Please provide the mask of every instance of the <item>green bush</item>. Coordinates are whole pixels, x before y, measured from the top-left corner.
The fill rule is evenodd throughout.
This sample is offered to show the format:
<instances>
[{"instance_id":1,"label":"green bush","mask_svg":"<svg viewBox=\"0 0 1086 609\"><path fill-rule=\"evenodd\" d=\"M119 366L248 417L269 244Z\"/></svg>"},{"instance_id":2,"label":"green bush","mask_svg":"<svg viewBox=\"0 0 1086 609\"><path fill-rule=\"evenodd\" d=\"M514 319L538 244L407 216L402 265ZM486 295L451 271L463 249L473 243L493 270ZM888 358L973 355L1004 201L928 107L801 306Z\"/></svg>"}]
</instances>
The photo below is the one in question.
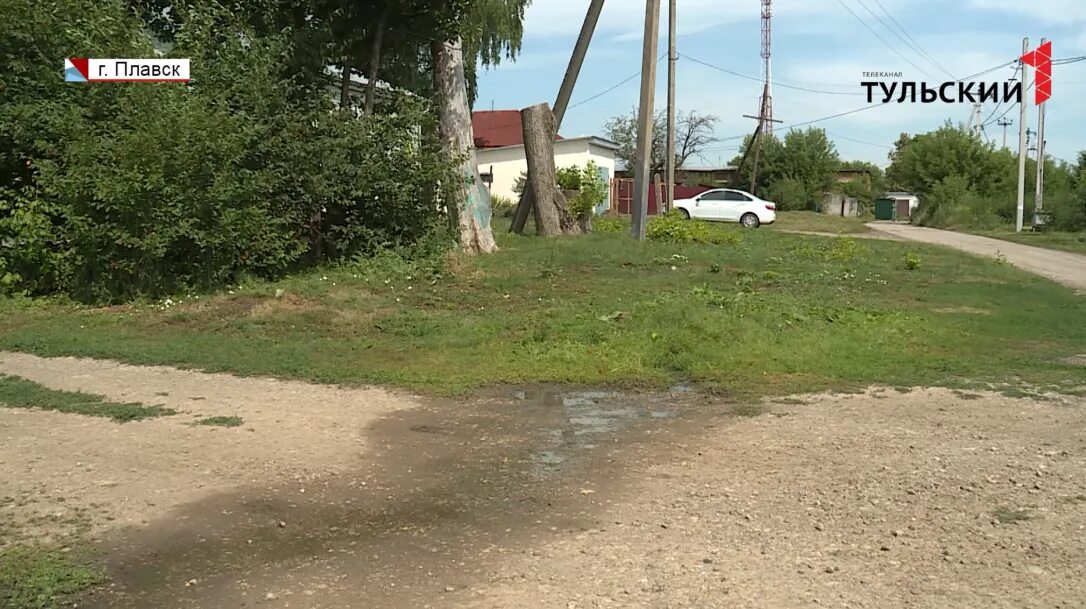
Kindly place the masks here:
<instances>
[{"instance_id":1,"label":"green bush","mask_svg":"<svg viewBox=\"0 0 1086 609\"><path fill-rule=\"evenodd\" d=\"M940 180L933 186L929 195L923 199L913 221L917 225L944 228L970 228L991 229L1003 224L1007 221L1008 206L991 197L983 197L971 189L966 178L962 176L950 176Z\"/></svg>"},{"instance_id":2,"label":"green bush","mask_svg":"<svg viewBox=\"0 0 1086 609\"><path fill-rule=\"evenodd\" d=\"M580 190L582 185L583 175L582 169L578 167L566 167L557 169L556 174L558 186L563 190Z\"/></svg>"},{"instance_id":3,"label":"green bush","mask_svg":"<svg viewBox=\"0 0 1086 609\"><path fill-rule=\"evenodd\" d=\"M574 218L581 218L593 214L596 207L607 199L608 191L608 183L600 177L598 165L593 161L589 161L583 168L577 167L560 168L557 172L558 186L565 191L577 191L578 195L567 202L568 210Z\"/></svg>"},{"instance_id":4,"label":"green bush","mask_svg":"<svg viewBox=\"0 0 1086 609\"><path fill-rule=\"evenodd\" d=\"M813 200L802 181L792 178L783 178L770 185L766 197L777 204L779 210L786 211L811 209Z\"/></svg>"},{"instance_id":5,"label":"green bush","mask_svg":"<svg viewBox=\"0 0 1086 609\"><path fill-rule=\"evenodd\" d=\"M742 237L738 232L697 220L687 220L680 212L672 211L664 215L655 217L650 220L646 228L646 237L651 240L672 243L692 243L725 244L736 245L742 241Z\"/></svg>"},{"instance_id":6,"label":"green bush","mask_svg":"<svg viewBox=\"0 0 1086 609\"><path fill-rule=\"evenodd\" d=\"M430 232L442 206L434 185L446 179L452 166L432 136L433 114L418 101L402 96L374 115L362 118L334 111L330 96L320 84L302 82L285 70L283 59L293 51L287 36L256 36L220 15L191 16L176 41L175 55L193 58L191 85L68 86L52 101L53 87L28 78L15 81L0 105L0 122L28 115L42 123L40 132L4 128L0 140L13 146L4 164L8 181L0 186L0 289L7 292L66 292L83 301L112 301L227 285L247 276L272 277L303 266L350 258L390 245L413 242ZM118 2L85 5L81 19L119 25L112 30L137 32L129 51L103 52L106 56L149 55L150 42ZM21 53L20 62L58 83L56 57L42 57L18 46L24 32L4 32L0 46ZM55 11L51 21L34 27L62 39L70 34L64 11ZM67 48L96 49L66 39ZM22 6L32 0L2 0ZM59 115L60 122L34 113Z\"/></svg>"},{"instance_id":7,"label":"green bush","mask_svg":"<svg viewBox=\"0 0 1086 609\"><path fill-rule=\"evenodd\" d=\"M921 261L920 257L915 253L910 252L906 254L905 259L905 268L910 271L916 270L920 267Z\"/></svg>"},{"instance_id":8,"label":"green bush","mask_svg":"<svg viewBox=\"0 0 1086 609\"><path fill-rule=\"evenodd\" d=\"M606 215L602 217L595 219L593 223L593 231L599 233L617 233L630 231L631 227L630 222L622 217Z\"/></svg>"},{"instance_id":9,"label":"green bush","mask_svg":"<svg viewBox=\"0 0 1086 609\"><path fill-rule=\"evenodd\" d=\"M491 195L491 207L493 216L498 217L505 217L507 218L512 217L518 202L511 198L500 195Z\"/></svg>"}]
</instances>

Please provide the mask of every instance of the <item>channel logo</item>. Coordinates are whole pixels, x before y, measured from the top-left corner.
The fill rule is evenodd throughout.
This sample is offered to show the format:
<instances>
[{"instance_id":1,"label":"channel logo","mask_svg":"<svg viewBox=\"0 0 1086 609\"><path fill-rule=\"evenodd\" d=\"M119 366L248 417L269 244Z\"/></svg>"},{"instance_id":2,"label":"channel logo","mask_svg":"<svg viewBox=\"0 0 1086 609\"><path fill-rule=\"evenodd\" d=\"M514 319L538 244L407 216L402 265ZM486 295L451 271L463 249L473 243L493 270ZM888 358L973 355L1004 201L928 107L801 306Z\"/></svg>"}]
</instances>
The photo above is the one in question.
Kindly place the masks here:
<instances>
[{"instance_id":1,"label":"channel logo","mask_svg":"<svg viewBox=\"0 0 1086 609\"><path fill-rule=\"evenodd\" d=\"M82 83L95 82L161 82L184 83L190 81L190 59L109 59L67 58L64 63L64 82Z\"/></svg>"},{"instance_id":2,"label":"channel logo","mask_svg":"<svg viewBox=\"0 0 1086 609\"><path fill-rule=\"evenodd\" d=\"M1022 56L1020 60L1024 63L1037 69L1035 101L1036 105L1040 105L1052 98L1052 41L1047 41L1036 49Z\"/></svg>"}]
</instances>

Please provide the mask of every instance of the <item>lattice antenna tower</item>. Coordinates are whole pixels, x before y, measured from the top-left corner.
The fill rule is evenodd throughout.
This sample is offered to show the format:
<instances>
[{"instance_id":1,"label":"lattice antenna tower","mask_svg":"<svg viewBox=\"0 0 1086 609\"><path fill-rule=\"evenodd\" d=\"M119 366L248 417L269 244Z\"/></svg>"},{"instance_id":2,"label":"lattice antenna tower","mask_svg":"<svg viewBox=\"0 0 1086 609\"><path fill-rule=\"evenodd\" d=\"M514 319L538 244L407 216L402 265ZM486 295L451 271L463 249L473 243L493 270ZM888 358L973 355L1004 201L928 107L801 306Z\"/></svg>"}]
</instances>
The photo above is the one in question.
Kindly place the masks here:
<instances>
[{"instance_id":1,"label":"lattice antenna tower","mask_svg":"<svg viewBox=\"0 0 1086 609\"><path fill-rule=\"evenodd\" d=\"M760 108L759 115L763 133L768 134L772 132L774 123L773 118L772 81L772 0L761 0L762 8L761 16L762 30L762 41L761 56L763 60L763 73L764 87L760 102Z\"/></svg>"}]
</instances>

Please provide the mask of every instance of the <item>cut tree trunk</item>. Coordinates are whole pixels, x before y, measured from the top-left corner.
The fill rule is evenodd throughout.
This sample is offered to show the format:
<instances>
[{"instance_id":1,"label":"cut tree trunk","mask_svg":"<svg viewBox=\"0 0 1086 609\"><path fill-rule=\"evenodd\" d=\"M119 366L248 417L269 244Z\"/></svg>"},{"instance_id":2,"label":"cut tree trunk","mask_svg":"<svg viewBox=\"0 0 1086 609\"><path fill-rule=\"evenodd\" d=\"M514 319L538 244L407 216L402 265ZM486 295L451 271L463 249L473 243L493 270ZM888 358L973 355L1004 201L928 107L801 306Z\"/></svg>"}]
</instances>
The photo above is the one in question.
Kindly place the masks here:
<instances>
[{"instance_id":1,"label":"cut tree trunk","mask_svg":"<svg viewBox=\"0 0 1086 609\"><path fill-rule=\"evenodd\" d=\"M446 203L454 226L457 230L461 248L468 253L489 253L497 250L491 227L491 209L488 195L484 190L479 172L474 144L470 109L466 84L462 42L457 40L443 43L435 42L433 46L435 91L439 104L440 132L445 152L455 158L463 159L457 175L446 189Z\"/></svg>"},{"instance_id":2,"label":"cut tree trunk","mask_svg":"<svg viewBox=\"0 0 1086 609\"><path fill-rule=\"evenodd\" d=\"M377 85L384 32L391 8L391 5L387 5L380 17L374 35L370 61L370 66L365 103L365 114L369 115L373 113Z\"/></svg>"},{"instance_id":3,"label":"cut tree trunk","mask_svg":"<svg viewBox=\"0 0 1086 609\"><path fill-rule=\"evenodd\" d=\"M343 111L348 111L350 108L350 88L352 67L350 57L344 59L343 71L341 79L340 108Z\"/></svg>"},{"instance_id":4,"label":"cut tree trunk","mask_svg":"<svg viewBox=\"0 0 1086 609\"><path fill-rule=\"evenodd\" d=\"M555 236L569 234L579 234L581 231L568 212L565 196L558 190L554 154L555 126L554 116L547 103L526 108L521 111L524 144L528 170L527 190L531 192L531 197L537 210L537 234L541 236Z\"/></svg>"},{"instance_id":5,"label":"cut tree trunk","mask_svg":"<svg viewBox=\"0 0 1086 609\"><path fill-rule=\"evenodd\" d=\"M535 209L530 189L526 188L522 194L515 210L512 223L510 227L510 232L522 234L527 222L528 214ZM537 218L536 226L538 231L539 223Z\"/></svg>"}]
</instances>

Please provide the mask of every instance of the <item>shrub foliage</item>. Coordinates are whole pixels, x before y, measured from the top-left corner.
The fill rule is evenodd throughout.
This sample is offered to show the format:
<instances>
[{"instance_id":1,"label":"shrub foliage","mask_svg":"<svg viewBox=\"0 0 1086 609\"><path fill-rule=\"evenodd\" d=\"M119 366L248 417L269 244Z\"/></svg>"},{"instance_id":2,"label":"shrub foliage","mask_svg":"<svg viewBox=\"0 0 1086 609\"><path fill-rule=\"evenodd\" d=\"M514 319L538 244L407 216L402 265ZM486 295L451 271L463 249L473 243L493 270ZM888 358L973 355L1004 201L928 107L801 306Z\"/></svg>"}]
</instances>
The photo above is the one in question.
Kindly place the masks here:
<instances>
[{"instance_id":1,"label":"shrub foliage","mask_svg":"<svg viewBox=\"0 0 1086 609\"><path fill-rule=\"evenodd\" d=\"M75 85L61 83L59 58L71 56L148 57L155 52L139 21L117 0L77 0L64 3L64 10L46 11L34 0L0 0L1 13L15 17L0 35L0 62L4 76L0 113L0 290L33 294L66 293L85 301L113 301L228 285L244 276L272 277L299 267L352 257L388 244L414 242L434 227L442 206L435 188L452 166L433 136L431 113L418 98L389 96L380 112L364 117L334 109L327 84L320 78L301 79L285 69L295 44L288 35L256 35L222 15L189 17L170 54L192 58L193 81L188 84ZM82 23L67 22L75 14Z\"/></svg>"}]
</instances>

